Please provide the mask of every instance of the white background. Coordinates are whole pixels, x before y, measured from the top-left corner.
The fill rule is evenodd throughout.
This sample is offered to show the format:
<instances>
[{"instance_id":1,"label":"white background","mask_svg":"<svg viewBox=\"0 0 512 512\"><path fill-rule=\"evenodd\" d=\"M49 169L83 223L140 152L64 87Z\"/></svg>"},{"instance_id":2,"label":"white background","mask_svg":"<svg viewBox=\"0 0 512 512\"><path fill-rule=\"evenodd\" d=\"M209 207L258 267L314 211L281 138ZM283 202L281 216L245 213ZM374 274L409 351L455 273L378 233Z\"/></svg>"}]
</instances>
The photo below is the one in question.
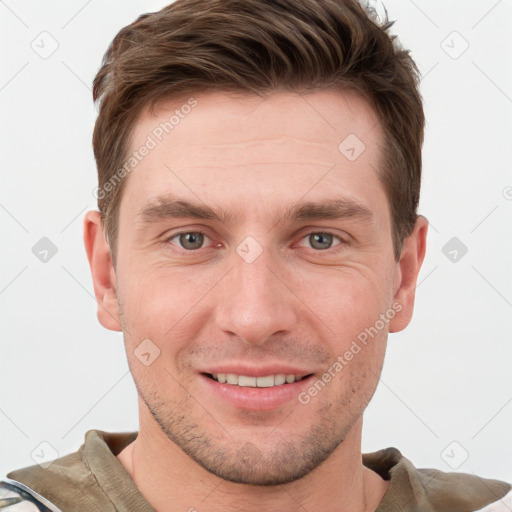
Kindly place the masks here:
<instances>
[{"instance_id":1,"label":"white background","mask_svg":"<svg viewBox=\"0 0 512 512\"><path fill-rule=\"evenodd\" d=\"M460 471L512 482L512 339L512 174L511 170L512 98L512 0L434 1L393 0L385 2L390 18L397 20L392 30L411 51L424 77L421 83L428 123L424 151L424 176L420 210L430 221L427 256L420 276L414 320L403 333L391 335L381 382L364 418L363 453L394 445L417 466ZM1 152L0 214L2 249L0 256L1 357L0 366L0 476L13 469L34 464L31 454L38 450L52 456L51 445L59 456L79 449L87 430L130 431L138 429L136 392L128 370L121 334L108 331L98 324L92 284L82 240L82 219L87 210L97 208L92 193L97 181L90 139L96 114L90 88L106 48L118 30L142 13L158 10L168 2L133 0L72 0L68 1L4 0L0 2L0 39L3 57L0 72ZM56 51L44 60L30 46L45 30L59 43ZM57 245L58 253L45 264L35 257L31 248L44 236ZM454 263L441 250L455 236L469 249Z\"/></svg>"}]
</instances>

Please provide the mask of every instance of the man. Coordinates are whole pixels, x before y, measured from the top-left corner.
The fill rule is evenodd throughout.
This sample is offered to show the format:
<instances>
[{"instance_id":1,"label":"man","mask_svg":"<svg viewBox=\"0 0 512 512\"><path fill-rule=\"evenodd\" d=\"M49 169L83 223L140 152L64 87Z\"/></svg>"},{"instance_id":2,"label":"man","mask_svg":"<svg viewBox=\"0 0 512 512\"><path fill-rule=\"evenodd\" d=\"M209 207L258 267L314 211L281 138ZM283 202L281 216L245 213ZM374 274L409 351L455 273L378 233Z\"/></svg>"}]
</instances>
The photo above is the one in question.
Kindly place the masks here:
<instances>
[{"instance_id":1,"label":"man","mask_svg":"<svg viewBox=\"0 0 512 512\"><path fill-rule=\"evenodd\" d=\"M10 472L4 484L3 506L13 510L108 511L296 511L506 511L512 506L511 485L467 474L418 469L394 447L361 455L362 417L378 383L389 333L404 330L412 316L417 278L426 250L427 219L418 215L424 118L414 61L387 33L391 23L378 24L371 12L352 0L179 0L159 12L142 16L115 36L94 83L94 99L101 103L93 140L99 178L98 211L87 212L83 232L102 326L123 333L129 365L139 394L140 431L131 433L87 432L84 446L44 467L34 466Z\"/></svg>"}]
</instances>

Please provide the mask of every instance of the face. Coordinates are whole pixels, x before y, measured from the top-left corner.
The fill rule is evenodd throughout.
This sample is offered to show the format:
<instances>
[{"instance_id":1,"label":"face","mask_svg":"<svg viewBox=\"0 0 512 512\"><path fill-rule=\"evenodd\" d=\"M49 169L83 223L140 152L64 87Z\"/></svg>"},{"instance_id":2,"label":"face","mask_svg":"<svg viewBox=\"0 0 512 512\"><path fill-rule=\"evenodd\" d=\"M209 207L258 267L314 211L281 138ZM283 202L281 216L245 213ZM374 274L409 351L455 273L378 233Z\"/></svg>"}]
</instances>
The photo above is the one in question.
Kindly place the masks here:
<instances>
[{"instance_id":1,"label":"face","mask_svg":"<svg viewBox=\"0 0 512 512\"><path fill-rule=\"evenodd\" d=\"M183 108L188 99L161 102L151 116L146 110L137 122L131 142L132 150L153 144L128 177L121 202L115 289L118 308L111 307L111 318L117 318L123 330L129 365L141 400L141 416L152 417L168 438L208 471L230 481L262 485L284 483L304 476L334 452L361 416L375 390L381 370L388 332L402 328L410 318L410 295L403 288L405 264L394 261L388 200L378 176L383 135L377 116L361 97L333 91L320 91L301 96L287 91L266 97L201 93L192 108ZM176 109L182 114L172 128L161 129ZM103 321L108 328L116 328L109 319Z\"/></svg>"}]
</instances>

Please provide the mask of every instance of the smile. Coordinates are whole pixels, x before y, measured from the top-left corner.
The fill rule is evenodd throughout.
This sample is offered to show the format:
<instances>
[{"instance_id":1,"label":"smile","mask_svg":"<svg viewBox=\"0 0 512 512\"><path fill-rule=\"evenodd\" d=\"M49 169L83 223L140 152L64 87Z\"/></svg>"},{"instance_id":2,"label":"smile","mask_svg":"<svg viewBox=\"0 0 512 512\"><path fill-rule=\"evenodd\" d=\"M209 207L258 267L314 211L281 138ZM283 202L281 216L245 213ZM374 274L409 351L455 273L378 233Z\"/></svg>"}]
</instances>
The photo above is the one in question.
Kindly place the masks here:
<instances>
[{"instance_id":1,"label":"smile","mask_svg":"<svg viewBox=\"0 0 512 512\"><path fill-rule=\"evenodd\" d=\"M265 388L289 384L296 382L307 376L302 376L291 374L280 374L261 376L251 376L221 373L215 373L206 375L220 383L225 383L242 387L256 387Z\"/></svg>"}]
</instances>

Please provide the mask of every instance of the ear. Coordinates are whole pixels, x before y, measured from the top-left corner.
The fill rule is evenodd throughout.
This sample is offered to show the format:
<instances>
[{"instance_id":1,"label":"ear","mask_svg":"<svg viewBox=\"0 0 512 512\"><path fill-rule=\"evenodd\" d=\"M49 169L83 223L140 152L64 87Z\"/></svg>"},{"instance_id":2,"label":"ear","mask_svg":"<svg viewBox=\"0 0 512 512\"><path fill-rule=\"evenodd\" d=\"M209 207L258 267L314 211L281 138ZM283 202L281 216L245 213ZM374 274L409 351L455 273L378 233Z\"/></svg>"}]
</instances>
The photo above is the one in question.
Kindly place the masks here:
<instances>
[{"instance_id":1,"label":"ear","mask_svg":"<svg viewBox=\"0 0 512 512\"><path fill-rule=\"evenodd\" d=\"M113 266L109 247L103 235L102 223L99 211L90 211L85 215L84 222L84 242L91 271L96 299L98 306L97 314L100 323L106 328L115 331L121 331L121 324L118 309L115 272Z\"/></svg>"},{"instance_id":2,"label":"ear","mask_svg":"<svg viewBox=\"0 0 512 512\"><path fill-rule=\"evenodd\" d=\"M428 222L425 217L419 216L416 221L414 228L410 236L404 239L400 260L397 264L395 280L395 285L394 302L400 305L401 309L397 308L398 314L389 322L389 332L397 332L403 330L410 322L413 312L417 279L422 264L424 259L426 248L426 239L428 227Z\"/></svg>"}]
</instances>

